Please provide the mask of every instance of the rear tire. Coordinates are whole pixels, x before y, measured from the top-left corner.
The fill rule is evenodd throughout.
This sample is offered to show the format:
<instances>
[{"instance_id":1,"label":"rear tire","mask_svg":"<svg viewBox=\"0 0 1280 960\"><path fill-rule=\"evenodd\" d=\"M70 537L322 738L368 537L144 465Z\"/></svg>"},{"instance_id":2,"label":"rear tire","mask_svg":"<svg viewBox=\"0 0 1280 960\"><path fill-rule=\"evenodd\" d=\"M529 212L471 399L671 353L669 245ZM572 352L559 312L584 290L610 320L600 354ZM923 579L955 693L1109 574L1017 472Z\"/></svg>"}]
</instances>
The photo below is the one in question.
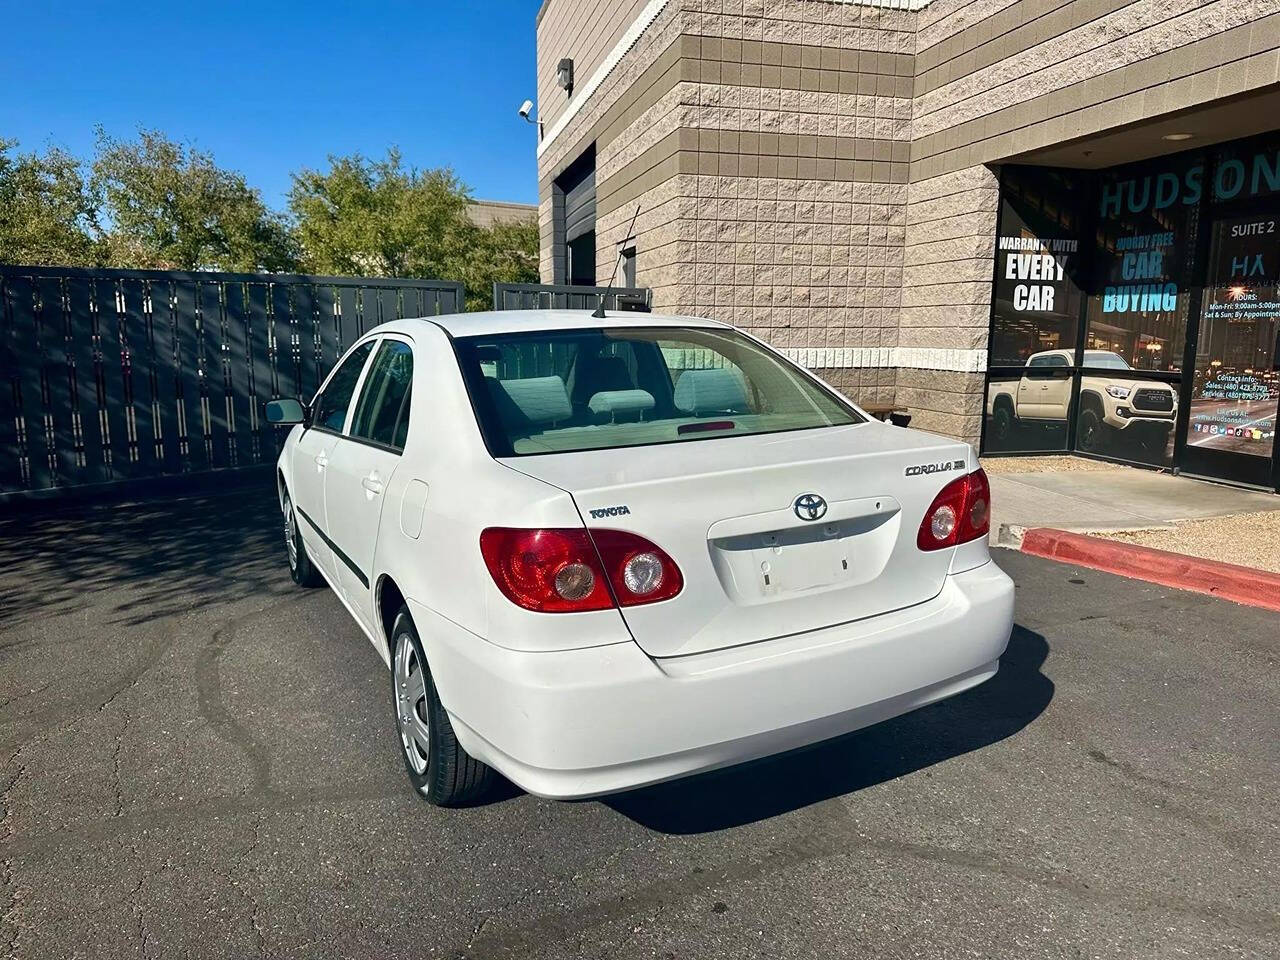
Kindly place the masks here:
<instances>
[{"instance_id":1,"label":"rear tire","mask_svg":"<svg viewBox=\"0 0 1280 960\"><path fill-rule=\"evenodd\" d=\"M410 781L417 793L436 806L458 806L478 801L490 788L495 777L491 768L471 757L458 743L447 714L436 691L415 626L406 607L401 607L395 618L391 635L393 709L402 758Z\"/></svg>"},{"instance_id":2,"label":"rear tire","mask_svg":"<svg viewBox=\"0 0 1280 960\"><path fill-rule=\"evenodd\" d=\"M306 551L300 532L297 514L291 500L290 494L286 491L283 498L282 509L284 517L284 531L291 576L298 585L309 588L319 587L324 584L323 577L315 567Z\"/></svg>"}]
</instances>

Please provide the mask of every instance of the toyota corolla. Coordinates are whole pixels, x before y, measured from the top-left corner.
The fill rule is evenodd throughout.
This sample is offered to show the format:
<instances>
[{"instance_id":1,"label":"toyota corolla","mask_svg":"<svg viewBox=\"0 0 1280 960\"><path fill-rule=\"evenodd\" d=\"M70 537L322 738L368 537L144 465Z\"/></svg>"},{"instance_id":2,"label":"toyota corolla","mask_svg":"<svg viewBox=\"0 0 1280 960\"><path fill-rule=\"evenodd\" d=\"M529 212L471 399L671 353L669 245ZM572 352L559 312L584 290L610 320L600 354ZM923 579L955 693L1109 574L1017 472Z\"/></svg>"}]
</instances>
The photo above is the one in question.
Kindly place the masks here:
<instances>
[{"instance_id":1,"label":"toyota corolla","mask_svg":"<svg viewBox=\"0 0 1280 960\"><path fill-rule=\"evenodd\" d=\"M447 806L476 800L497 771L530 793L559 799L610 793L761 757L837 736L957 694L994 676L1011 631L1013 586L988 554L990 488L970 445L879 422L766 344L721 322L626 312L509 311L394 321L354 342L311 401L273 400L267 418L293 426L278 462L278 488L289 567L297 584L331 586L390 669L390 702L400 751L413 786L429 801Z\"/></svg>"}]
</instances>

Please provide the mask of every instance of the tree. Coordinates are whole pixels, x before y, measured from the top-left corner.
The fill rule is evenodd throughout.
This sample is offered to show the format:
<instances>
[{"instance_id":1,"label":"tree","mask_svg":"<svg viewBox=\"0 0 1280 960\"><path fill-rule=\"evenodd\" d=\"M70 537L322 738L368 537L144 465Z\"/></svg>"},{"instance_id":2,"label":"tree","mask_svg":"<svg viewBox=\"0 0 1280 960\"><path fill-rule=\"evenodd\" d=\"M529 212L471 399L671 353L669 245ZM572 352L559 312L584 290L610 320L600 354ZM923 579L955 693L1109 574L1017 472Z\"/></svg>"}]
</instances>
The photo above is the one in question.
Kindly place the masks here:
<instances>
[{"instance_id":1,"label":"tree","mask_svg":"<svg viewBox=\"0 0 1280 960\"><path fill-rule=\"evenodd\" d=\"M403 166L400 153L392 147L384 160L374 161L357 154L345 157L330 156L328 172L306 169L294 174L289 201L305 266L310 272L380 276L446 278L466 247L471 225L466 214L468 199L467 189L448 168L421 171Z\"/></svg>"},{"instance_id":2,"label":"tree","mask_svg":"<svg viewBox=\"0 0 1280 960\"><path fill-rule=\"evenodd\" d=\"M124 143L111 138L99 127L97 151L92 167L92 187L100 196L108 227L107 246L112 264L125 267L194 270L282 271L296 268L296 247L284 217L267 209L256 189L249 187L242 174L218 168L210 154L173 142L157 131L140 131L137 142Z\"/></svg>"},{"instance_id":3,"label":"tree","mask_svg":"<svg viewBox=\"0 0 1280 960\"><path fill-rule=\"evenodd\" d=\"M102 262L106 253L100 241L95 201L85 182L79 161L57 147L48 149L43 156L33 153L10 155L16 146L16 141L0 139L0 262L47 265L93 266Z\"/></svg>"},{"instance_id":4,"label":"tree","mask_svg":"<svg viewBox=\"0 0 1280 960\"><path fill-rule=\"evenodd\" d=\"M526 220L494 223L489 228L474 228L474 238L455 276L464 282L466 289L466 310L492 309L493 283L537 283L539 279L538 261L539 235L538 224L534 218Z\"/></svg>"},{"instance_id":5,"label":"tree","mask_svg":"<svg viewBox=\"0 0 1280 960\"><path fill-rule=\"evenodd\" d=\"M391 147L384 160L371 160L359 155L329 157L329 169L324 172L306 169L294 175L289 201L306 270L316 273L463 280L468 310L491 307L493 280L537 280L537 223L497 224L487 229L476 226L468 216L469 190L447 167L422 171L404 166L399 150Z\"/></svg>"}]
</instances>

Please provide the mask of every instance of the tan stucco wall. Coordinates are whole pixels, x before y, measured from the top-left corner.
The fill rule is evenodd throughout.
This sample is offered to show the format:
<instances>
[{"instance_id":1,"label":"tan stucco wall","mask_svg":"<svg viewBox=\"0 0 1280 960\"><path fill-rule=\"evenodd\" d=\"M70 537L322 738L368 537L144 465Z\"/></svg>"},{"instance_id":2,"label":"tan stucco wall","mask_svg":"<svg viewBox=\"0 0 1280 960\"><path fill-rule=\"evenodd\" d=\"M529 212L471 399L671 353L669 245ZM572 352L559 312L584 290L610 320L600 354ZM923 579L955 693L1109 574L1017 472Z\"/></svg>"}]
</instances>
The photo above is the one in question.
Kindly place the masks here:
<instances>
[{"instance_id":1,"label":"tan stucco wall","mask_svg":"<svg viewBox=\"0 0 1280 960\"><path fill-rule=\"evenodd\" d=\"M916 11L825 0L672 0L539 159L544 279L550 279L550 187L552 178L590 143L597 144L598 268L604 277L638 202L638 282L652 287L657 308L728 318L784 347L835 349L840 355L804 353L804 360L859 401L903 405L923 428L976 440L981 418L981 357L986 345L1000 162L1014 155L1280 83L1280 0L935 0ZM598 45L589 32L555 33L570 9L615 22L638 6L628 0L547 0L539 31L539 78L576 44L588 52ZM898 348L895 357L925 357L893 367L863 361L867 348Z\"/></svg>"}]
</instances>

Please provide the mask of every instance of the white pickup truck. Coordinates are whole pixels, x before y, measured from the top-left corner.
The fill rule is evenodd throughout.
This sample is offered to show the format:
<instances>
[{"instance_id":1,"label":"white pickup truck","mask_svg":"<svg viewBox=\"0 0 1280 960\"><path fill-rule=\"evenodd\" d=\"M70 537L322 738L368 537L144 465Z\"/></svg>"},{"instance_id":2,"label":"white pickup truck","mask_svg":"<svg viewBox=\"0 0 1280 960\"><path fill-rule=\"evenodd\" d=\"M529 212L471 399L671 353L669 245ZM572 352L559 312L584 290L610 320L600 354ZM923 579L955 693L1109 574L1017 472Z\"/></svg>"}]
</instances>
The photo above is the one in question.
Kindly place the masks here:
<instances>
[{"instance_id":1,"label":"white pickup truck","mask_svg":"<svg viewBox=\"0 0 1280 960\"><path fill-rule=\"evenodd\" d=\"M1109 351L1085 350L1083 366L1116 371L1114 375L1085 374L1081 379L1077 449L1096 453L1112 440L1131 437L1147 453L1163 452L1177 416L1177 392L1169 383L1140 377L1121 356ZM1072 377L1053 373L1053 369L1073 367L1075 350L1049 350L1029 356L1024 375L1016 381L992 382L988 392L986 412L992 439L1003 446L1020 425L1062 425L1072 417Z\"/></svg>"}]
</instances>

